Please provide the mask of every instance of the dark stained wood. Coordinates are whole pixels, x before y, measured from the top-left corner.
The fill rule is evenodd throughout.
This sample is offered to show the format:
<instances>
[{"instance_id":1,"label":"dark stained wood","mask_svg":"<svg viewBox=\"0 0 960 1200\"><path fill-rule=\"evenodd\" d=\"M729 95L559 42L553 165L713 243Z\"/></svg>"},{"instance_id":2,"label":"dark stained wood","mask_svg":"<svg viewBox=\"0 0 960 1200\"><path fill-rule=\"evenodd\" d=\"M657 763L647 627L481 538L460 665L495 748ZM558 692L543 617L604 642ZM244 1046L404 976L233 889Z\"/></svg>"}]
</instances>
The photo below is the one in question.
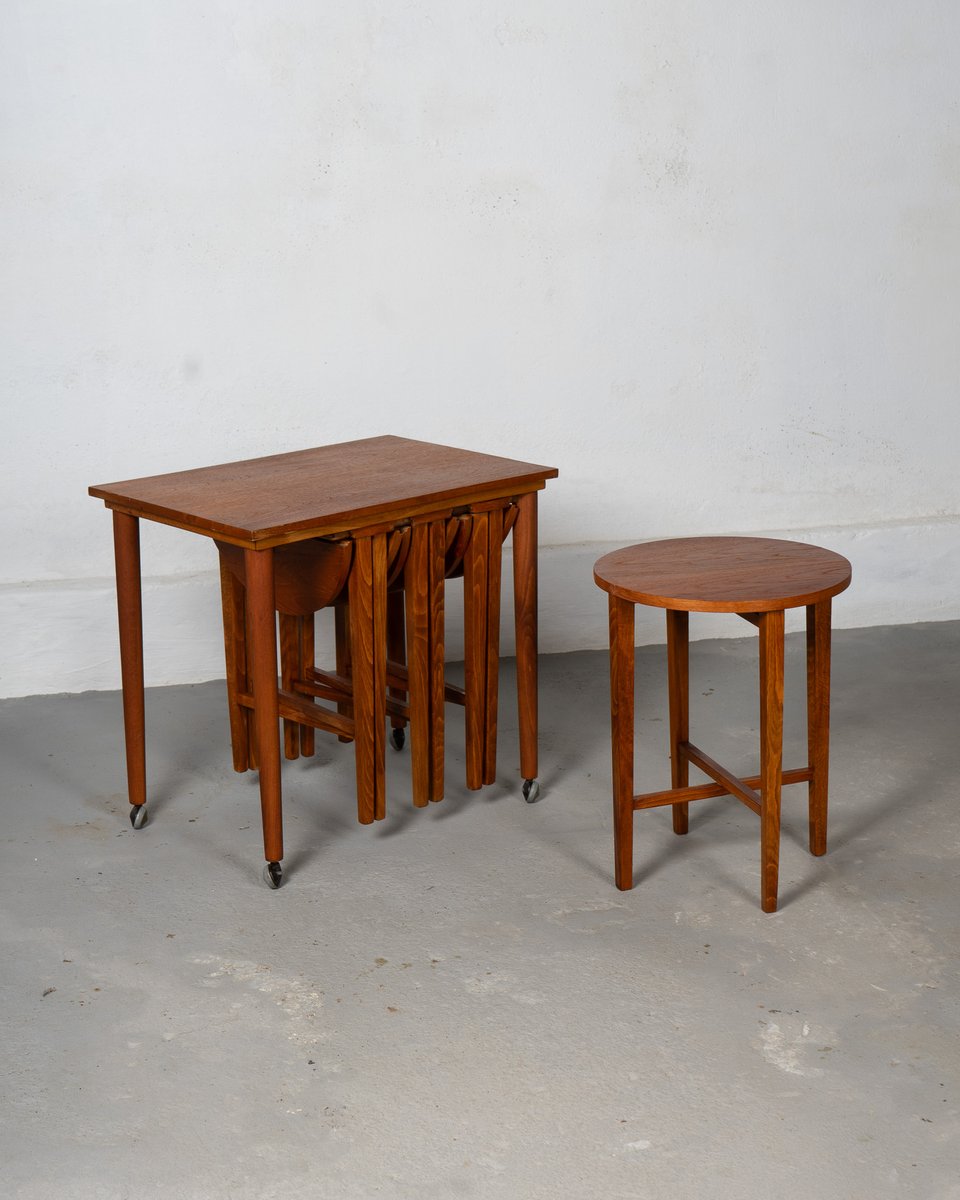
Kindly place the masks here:
<instances>
[{"instance_id":1,"label":"dark stained wood","mask_svg":"<svg viewBox=\"0 0 960 1200\"><path fill-rule=\"evenodd\" d=\"M784 611L763 612L760 625L760 692L761 906L764 912L775 912L777 907L780 835L780 818L783 724L784 668Z\"/></svg>"},{"instance_id":2,"label":"dark stained wood","mask_svg":"<svg viewBox=\"0 0 960 1200\"><path fill-rule=\"evenodd\" d=\"M265 859L269 862L279 862L283 856L280 775L278 687L272 551L247 550L245 563L249 633L249 671L255 704L254 715L256 735Z\"/></svg>"},{"instance_id":3,"label":"dark stained wood","mask_svg":"<svg viewBox=\"0 0 960 1200\"><path fill-rule=\"evenodd\" d=\"M559 472L554 468L389 435L239 462L93 486L88 492L113 507L246 546L277 544L351 530L381 522L391 523L441 507L446 500L459 504L539 489Z\"/></svg>"},{"instance_id":4,"label":"dark stained wood","mask_svg":"<svg viewBox=\"0 0 960 1200\"><path fill-rule=\"evenodd\" d=\"M613 811L615 882L619 890L630 890L633 886L633 821L634 727L634 693L635 683L634 660L635 609L632 604L609 595L610 669L613 781Z\"/></svg>"},{"instance_id":5,"label":"dark stained wood","mask_svg":"<svg viewBox=\"0 0 960 1200\"><path fill-rule=\"evenodd\" d=\"M807 607L806 614L808 756L812 772L809 790L809 845L812 855L823 855L827 848L827 821L829 754L831 642L831 599Z\"/></svg>"},{"instance_id":6,"label":"dark stained wood","mask_svg":"<svg viewBox=\"0 0 960 1200\"><path fill-rule=\"evenodd\" d=\"M538 508L536 491L517 498L517 515L513 525L513 559L516 659L521 778L536 779L538 772L538 575L537 570Z\"/></svg>"},{"instance_id":7,"label":"dark stained wood","mask_svg":"<svg viewBox=\"0 0 960 1200\"><path fill-rule=\"evenodd\" d=\"M145 727L142 611L139 533L139 522L135 517L114 512L113 521L119 626L128 798L131 805L142 806L146 801Z\"/></svg>"},{"instance_id":8,"label":"dark stained wood","mask_svg":"<svg viewBox=\"0 0 960 1200\"><path fill-rule=\"evenodd\" d=\"M689 615L685 612L668 610L666 615L667 633L668 680L671 755L671 781L674 789L688 786L688 761L683 748L688 743L689 733ZM672 819L674 832L679 835L687 834L689 826L687 802L677 802L673 808Z\"/></svg>"},{"instance_id":9,"label":"dark stained wood","mask_svg":"<svg viewBox=\"0 0 960 1200\"><path fill-rule=\"evenodd\" d=\"M777 539L746 537L710 537L674 539L640 544L612 552L596 563L593 577L600 588L636 603L684 611L759 613L815 603L838 594L849 585L851 574L850 562L838 554L816 546Z\"/></svg>"}]
</instances>

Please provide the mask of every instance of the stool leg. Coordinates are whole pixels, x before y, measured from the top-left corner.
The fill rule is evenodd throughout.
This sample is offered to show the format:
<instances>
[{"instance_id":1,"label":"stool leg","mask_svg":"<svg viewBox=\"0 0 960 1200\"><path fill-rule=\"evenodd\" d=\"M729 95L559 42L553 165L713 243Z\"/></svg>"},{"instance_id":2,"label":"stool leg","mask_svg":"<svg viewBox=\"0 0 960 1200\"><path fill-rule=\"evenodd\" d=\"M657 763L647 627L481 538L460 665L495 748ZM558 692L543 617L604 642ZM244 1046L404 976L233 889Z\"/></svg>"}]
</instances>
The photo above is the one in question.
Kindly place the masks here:
<instances>
[{"instance_id":1,"label":"stool leg","mask_svg":"<svg viewBox=\"0 0 960 1200\"><path fill-rule=\"evenodd\" d=\"M360 823L368 824L385 816L384 761L386 714L386 536L380 533L356 538L354 563L349 582L349 596L354 724L354 745L356 762L358 817Z\"/></svg>"},{"instance_id":2,"label":"stool leg","mask_svg":"<svg viewBox=\"0 0 960 1200\"><path fill-rule=\"evenodd\" d=\"M824 855L827 847L827 830L831 638L831 602L829 598L815 605L807 606L807 676L808 762L812 773L809 785L809 841L811 854Z\"/></svg>"},{"instance_id":3,"label":"stool leg","mask_svg":"<svg viewBox=\"0 0 960 1200\"><path fill-rule=\"evenodd\" d=\"M233 763L234 771L245 772L249 767L249 736L248 713L239 702L239 695L247 689L245 606L245 590L242 584L221 561L220 571L227 693Z\"/></svg>"},{"instance_id":4,"label":"stool leg","mask_svg":"<svg viewBox=\"0 0 960 1200\"><path fill-rule=\"evenodd\" d=\"M686 787L689 780L689 768L687 760L680 746L689 740L689 663L688 642L689 614L685 611L666 610L671 757L671 783L673 788ZM688 803L683 802L672 805L673 829L677 835L687 834L689 828Z\"/></svg>"},{"instance_id":5,"label":"stool leg","mask_svg":"<svg viewBox=\"0 0 960 1200\"><path fill-rule=\"evenodd\" d=\"M483 784L493 784L496 778L497 725L500 635L501 568L503 533L503 509L496 509L489 512L488 533L488 558L486 640L487 661L485 675Z\"/></svg>"},{"instance_id":6,"label":"stool leg","mask_svg":"<svg viewBox=\"0 0 960 1200\"><path fill-rule=\"evenodd\" d=\"M334 615L335 625L335 669L338 676L349 681L351 677L351 663L350 618L349 606L346 602L335 605ZM338 714L351 718L355 715L352 702L342 701L336 704ZM338 740L344 744L353 740L348 736L338 734Z\"/></svg>"},{"instance_id":7,"label":"stool leg","mask_svg":"<svg viewBox=\"0 0 960 1200\"><path fill-rule=\"evenodd\" d=\"M390 591L387 597L387 654L388 662L392 662L402 667L406 665L406 641L404 631L404 596L402 591ZM402 703L407 703L408 695L406 690L396 687L390 687L388 693L391 698ZM393 715L390 719L392 731L403 731L407 724L406 718ZM394 745L402 747L403 741L394 741Z\"/></svg>"},{"instance_id":8,"label":"stool leg","mask_svg":"<svg viewBox=\"0 0 960 1200\"><path fill-rule=\"evenodd\" d=\"M613 806L615 881L619 890L629 890L633 885L633 813L634 737L634 646L635 612L634 605L609 594L611 717L613 771Z\"/></svg>"},{"instance_id":9,"label":"stool leg","mask_svg":"<svg viewBox=\"0 0 960 1200\"><path fill-rule=\"evenodd\" d=\"M472 533L463 560L465 669L465 721L466 787L477 791L483 784L487 653L487 621L489 549L489 513L474 513Z\"/></svg>"},{"instance_id":10,"label":"stool leg","mask_svg":"<svg viewBox=\"0 0 960 1200\"><path fill-rule=\"evenodd\" d=\"M411 744L410 749L413 805L424 808L430 800L431 700L430 684L429 589L430 579L428 561L430 525L418 523L412 526L410 548L404 572L408 677Z\"/></svg>"},{"instance_id":11,"label":"stool leg","mask_svg":"<svg viewBox=\"0 0 960 1200\"><path fill-rule=\"evenodd\" d=\"M777 908L780 830L780 807L782 775L783 706L784 686L784 611L761 613L759 622L760 650L761 869L761 905L764 912L774 912Z\"/></svg>"},{"instance_id":12,"label":"stool leg","mask_svg":"<svg viewBox=\"0 0 960 1200\"><path fill-rule=\"evenodd\" d=\"M301 663L300 618L284 613L279 613L279 631L281 686L286 691L292 691L294 681L299 674ZM297 722L285 717L282 722L284 754L286 759L293 760L299 758L300 736L300 728Z\"/></svg>"},{"instance_id":13,"label":"stool leg","mask_svg":"<svg viewBox=\"0 0 960 1200\"><path fill-rule=\"evenodd\" d=\"M430 594L428 598L430 659L429 685L430 689L430 800L438 802L444 798L445 706L445 520L431 521L428 543L429 584Z\"/></svg>"},{"instance_id":14,"label":"stool leg","mask_svg":"<svg viewBox=\"0 0 960 1200\"><path fill-rule=\"evenodd\" d=\"M315 614L310 614L301 618L300 635L300 664L299 673L301 678L305 677L306 669L315 667ZM300 725L300 753L307 757L313 756L315 752L315 729L307 725Z\"/></svg>"}]
</instances>

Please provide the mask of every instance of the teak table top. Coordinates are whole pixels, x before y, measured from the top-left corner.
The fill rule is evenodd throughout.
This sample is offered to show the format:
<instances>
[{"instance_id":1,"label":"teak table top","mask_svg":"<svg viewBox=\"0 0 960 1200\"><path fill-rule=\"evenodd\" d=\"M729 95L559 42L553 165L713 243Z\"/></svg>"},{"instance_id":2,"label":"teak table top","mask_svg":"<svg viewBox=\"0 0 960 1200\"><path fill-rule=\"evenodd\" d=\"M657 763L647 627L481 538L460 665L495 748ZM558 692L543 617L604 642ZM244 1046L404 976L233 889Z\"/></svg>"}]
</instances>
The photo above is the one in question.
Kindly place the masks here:
<instances>
[{"instance_id":1,"label":"teak table top","mask_svg":"<svg viewBox=\"0 0 960 1200\"><path fill-rule=\"evenodd\" d=\"M620 599L667 609L706 612L766 612L818 603L843 591L851 581L851 565L844 557L826 549L793 541L754 537L705 537L662 540L623 548L604 556L595 564L594 577L599 587Z\"/></svg>"},{"instance_id":2,"label":"teak table top","mask_svg":"<svg viewBox=\"0 0 960 1200\"><path fill-rule=\"evenodd\" d=\"M90 487L89 494L105 501L106 506L255 549L412 516L447 502L458 504L541 489L546 479L557 477L558 469L395 436L381 436L272 456Z\"/></svg>"}]
</instances>

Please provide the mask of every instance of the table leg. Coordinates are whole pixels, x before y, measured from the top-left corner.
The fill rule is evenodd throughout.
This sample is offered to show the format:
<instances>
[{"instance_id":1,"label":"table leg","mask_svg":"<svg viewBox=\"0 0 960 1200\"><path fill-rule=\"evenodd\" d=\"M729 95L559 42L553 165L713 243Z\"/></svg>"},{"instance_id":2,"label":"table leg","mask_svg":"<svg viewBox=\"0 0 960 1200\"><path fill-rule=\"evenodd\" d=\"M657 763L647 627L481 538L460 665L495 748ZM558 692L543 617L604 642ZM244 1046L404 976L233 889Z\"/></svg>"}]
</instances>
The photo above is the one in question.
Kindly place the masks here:
<instances>
[{"instance_id":1,"label":"table leg","mask_svg":"<svg viewBox=\"0 0 960 1200\"><path fill-rule=\"evenodd\" d=\"M633 887L633 835L634 729L635 611L633 603L609 594L611 720L613 775L613 809L615 876L616 886L622 891Z\"/></svg>"},{"instance_id":2,"label":"table leg","mask_svg":"<svg viewBox=\"0 0 960 1200\"><path fill-rule=\"evenodd\" d=\"M827 850L827 840L831 643L831 601L829 598L817 604L807 606L807 702L808 724L808 763L812 773L809 785L809 842L812 855L823 855Z\"/></svg>"},{"instance_id":3,"label":"table leg","mask_svg":"<svg viewBox=\"0 0 960 1200\"><path fill-rule=\"evenodd\" d=\"M689 741L689 614L685 611L666 610L671 757L671 784L673 788L686 787L689 781L689 763L680 748L681 744ZM677 834L687 834L689 826L688 802L672 804L673 831Z\"/></svg>"},{"instance_id":4,"label":"table leg","mask_svg":"<svg viewBox=\"0 0 960 1200\"><path fill-rule=\"evenodd\" d=\"M532 491L517 500L518 515L513 530L514 593L516 634L516 658L521 775L525 781L524 794L530 799L532 786L539 790L536 780L538 769L538 605L537 556L538 522L537 493Z\"/></svg>"},{"instance_id":5,"label":"table leg","mask_svg":"<svg viewBox=\"0 0 960 1200\"><path fill-rule=\"evenodd\" d=\"M120 647L122 692L128 795L132 808L130 817L138 827L145 819L146 788L144 690L141 579L139 533L139 518L114 510L113 519Z\"/></svg>"},{"instance_id":6,"label":"table leg","mask_svg":"<svg viewBox=\"0 0 960 1200\"><path fill-rule=\"evenodd\" d=\"M245 549L244 553L249 633L249 671L252 687L265 857L269 864L278 864L283 856L280 765L276 620L274 589L274 566L272 549L258 550Z\"/></svg>"},{"instance_id":7,"label":"table leg","mask_svg":"<svg viewBox=\"0 0 960 1200\"><path fill-rule=\"evenodd\" d=\"M430 616L430 692L431 698L430 731L431 746L430 757L430 800L439 802L444 798L444 776L445 664L445 578L446 522L444 518L430 523L429 545L430 577L429 583L431 594L428 604Z\"/></svg>"},{"instance_id":8,"label":"table leg","mask_svg":"<svg viewBox=\"0 0 960 1200\"><path fill-rule=\"evenodd\" d=\"M350 629L353 690L354 738L356 761L358 818L363 825L385 816L384 759L386 712L386 590L387 568L386 534L380 533L355 538L355 556L349 586Z\"/></svg>"},{"instance_id":9,"label":"table leg","mask_svg":"<svg viewBox=\"0 0 960 1200\"><path fill-rule=\"evenodd\" d=\"M782 777L783 705L784 689L784 614L783 610L760 613L760 694L761 840L761 905L764 912L775 912L777 907L780 830L780 808Z\"/></svg>"}]
</instances>

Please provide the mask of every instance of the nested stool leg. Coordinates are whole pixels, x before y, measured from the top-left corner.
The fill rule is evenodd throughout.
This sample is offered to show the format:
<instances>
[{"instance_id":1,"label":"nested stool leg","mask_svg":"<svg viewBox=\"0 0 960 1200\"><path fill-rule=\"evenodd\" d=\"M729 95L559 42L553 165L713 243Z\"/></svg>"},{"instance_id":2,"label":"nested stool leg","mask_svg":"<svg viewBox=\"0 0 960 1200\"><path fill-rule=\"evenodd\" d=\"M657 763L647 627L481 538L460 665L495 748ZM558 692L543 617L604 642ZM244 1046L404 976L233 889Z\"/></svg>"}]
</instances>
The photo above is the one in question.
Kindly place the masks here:
<instances>
[{"instance_id":1,"label":"nested stool leg","mask_svg":"<svg viewBox=\"0 0 960 1200\"><path fill-rule=\"evenodd\" d=\"M632 602L622 600L610 593L609 601L611 715L613 770L613 810L615 873L616 886L622 891L633 887L633 832L634 718L635 610Z\"/></svg>"},{"instance_id":2,"label":"nested stool leg","mask_svg":"<svg viewBox=\"0 0 960 1200\"><path fill-rule=\"evenodd\" d=\"M350 616L348 603L344 602L336 605L334 610L335 630L335 672L340 678L349 680L351 676L351 659ZM341 701L336 706L339 714L352 719L354 714L352 702ZM343 743L352 740L347 736L339 735L338 740Z\"/></svg>"},{"instance_id":3,"label":"nested stool leg","mask_svg":"<svg viewBox=\"0 0 960 1200\"><path fill-rule=\"evenodd\" d=\"M689 615L687 611L666 610L671 759L671 783L673 788L688 786L689 766L681 745L689 741ZM672 805L673 830L677 835L687 834L689 826L688 802L679 802Z\"/></svg>"},{"instance_id":4,"label":"nested stool leg","mask_svg":"<svg viewBox=\"0 0 960 1200\"><path fill-rule=\"evenodd\" d=\"M775 912L777 907L780 830L780 811L782 776L783 708L784 686L784 611L780 610L759 614L760 649L760 718L761 868L761 906L764 912Z\"/></svg>"},{"instance_id":5,"label":"nested stool leg","mask_svg":"<svg viewBox=\"0 0 960 1200\"><path fill-rule=\"evenodd\" d=\"M250 766L249 710L241 705L239 698L243 692L248 691L246 638L245 589L221 557L220 571L227 693L233 764L235 772L246 772Z\"/></svg>"},{"instance_id":6,"label":"nested stool leg","mask_svg":"<svg viewBox=\"0 0 960 1200\"><path fill-rule=\"evenodd\" d=\"M408 689L411 735L411 766L413 803L419 807L443 798L443 686L444 651L443 631L444 521L420 522L412 525L409 553L404 577L408 671Z\"/></svg>"},{"instance_id":7,"label":"nested stool leg","mask_svg":"<svg viewBox=\"0 0 960 1200\"><path fill-rule=\"evenodd\" d=\"M808 763L811 771L809 786L809 841L811 854L824 855L827 847L827 830L831 645L831 598L806 607L807 623L806 643L807 660Z\"/></svg>"},{"instance_id":8,"label":"nested stool leg","mask_svg":"<svg viewBox=\"0 0 960 1200\"><path fill-rule=\"evenodd\" d=\"M361 824L368 824L385 817L384 758L386 716L386 597L387 558L385 533L356 537L354 563L349 579L350 638L352 668L355 756L356 760L358 817Z\"/></svg>"},{"instance_id":9,"label":"nested stool leg","mask_svg":"<svg viewBox=\"0 0 960 1200\"><path fill-rule=\"evenodd\" d=\"M485 714L487 686L487 608L489 592L489 512L474 513L472 533L464 555L463 574L464 600L464 638L466 786L471 790L478 790L484 783Z\"/></svg>"},{"instance_id":10,"label":"nested stool leg","mask_svg":"<svg viewBox=\"0 0 960 1200\"><path fill-rule=\"evenodd\" d=\"M387 652L388 664L393 663L401 667L406 667L406 641L404 633L404 596L402 591L388 591L387 602ZM405 730L407 722L404 717L395 715L390 717L391 729L390 741L394 748L398 750L402 749L405 743ZM387 691L390 698L403 704L407 703L407 690L392 685Z\"/></svg>"},{"instance_id":11,"label":"nested stool leg","mask_svg":"<svg viewBox=\"0 0 960 1200\"><path fill-rule=\"evenodd\" d=\"M301 618L284 613L279 613L279 634L281 677L281 684L284 690L292 692L295 679L302 678L301 647ZM298 759L300 751L300 725L295 721L285 717L282 722L283 734L284 757L289 760Z\"/></svg>"},{"instance_id":12,"label":"nested stool leg","mask_svg":"<svg viewBox=\"0 0 960 1200\"><path fill-rule=\"evenodd\" d=\"M315 667L315 614L310 614L302 617L300 621L300 639L299 678L304 678L307 670ZM311 726L304 724L300 726L300 753L307 758L315 755L315 729Z\"/></svg>"}]
</instances>

